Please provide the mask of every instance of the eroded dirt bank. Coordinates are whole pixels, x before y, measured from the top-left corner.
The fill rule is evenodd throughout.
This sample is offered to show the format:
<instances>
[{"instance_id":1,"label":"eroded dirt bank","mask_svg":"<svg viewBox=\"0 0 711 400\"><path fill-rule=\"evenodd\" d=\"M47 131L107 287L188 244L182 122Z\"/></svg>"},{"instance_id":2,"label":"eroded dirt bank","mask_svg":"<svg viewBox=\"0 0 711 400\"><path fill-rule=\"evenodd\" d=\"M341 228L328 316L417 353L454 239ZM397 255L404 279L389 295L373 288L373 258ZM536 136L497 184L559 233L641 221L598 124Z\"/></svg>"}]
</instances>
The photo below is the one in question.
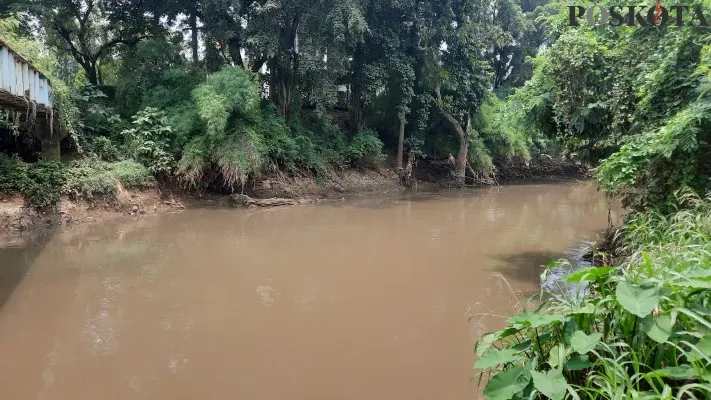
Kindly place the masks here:
<instances>
[{"instance_id":1,"label":"eroded dirt bank","mask_svg":"<svg viewBox=\"0 0 711 400\"><path fill-rule=\"evenodd\" d=\"M56 210L41 211L25 207L23 197L16 195L0 194L0 244L21 240L23 236L34 231L54 228L78 223L99 222L121 218L133 218L200 207L269 207L338 200L349 194L383 193L405 191L393 169L368 170L349 169L316 178L310 175L289 175L280 173L254 180L244 187L244 191L233 195L186 191L167 185L157 185L151 188L139 190L128 190L118 187L116 199L91 201L63 198ZM585 177L587 169L576 164L514 161L506 165L497 165L497 180L491 183L505 183L547 179L572 179ZM411 190L426 191L454 187L448 166L421 160L413 170L417 180L417 188ZM479 183L469 178L469 185Z\"/></svg>"}]
</instances>

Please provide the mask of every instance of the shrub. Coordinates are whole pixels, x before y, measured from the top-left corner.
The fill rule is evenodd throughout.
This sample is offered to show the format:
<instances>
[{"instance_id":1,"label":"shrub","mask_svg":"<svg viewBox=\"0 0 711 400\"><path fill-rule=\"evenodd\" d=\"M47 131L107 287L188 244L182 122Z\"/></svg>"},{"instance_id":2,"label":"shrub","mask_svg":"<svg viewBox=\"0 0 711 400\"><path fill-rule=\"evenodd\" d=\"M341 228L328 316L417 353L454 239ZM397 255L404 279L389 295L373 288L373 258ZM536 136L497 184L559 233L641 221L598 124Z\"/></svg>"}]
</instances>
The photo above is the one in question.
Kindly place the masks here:
<instances>
[{"instance_id":1,"label":"shrub","mask_svg":"<svg viewBox=\"0 0 711 400\"><path fill-rule=\"evenodd\" d=\"M66 183L63 189L63 193L74 198L93 199L97 198L104 199L110 199L115 197L117 188L116 183L116 178L112 172L107 168L106 163L98 162L87 160L73 163L67 168L66 175Z\"/></svg>"},{"instance_id":2,"label":"shrub","mask_svg":"<svg viewBox=\"0 0 711 400\"><path fill-rule=\"evenodd\" d=\"M125 188L143 188L148 187L155 183L155 179L150 170L144 166L132 160L126 160L114 163L109 165L109 169L113 174L121 183Z\"/></svg>"},{"instance_id":3,"label":"shrub","mask_svg":"<svg viewBox=\"0 0 711 400\"><path fill-rule=\"evenodd\" d=\"M28 178L27 173L28 165L17 157L9 157L1 153L0 154L0 192L13 193L22 193L24 187Z\"/></svg>"},{"instance_id":4,"label":"shrub","mask_svg":"<svg viewBox=\"0 0 711 400\"><path fill-rule=\"evenodd\" d=\"M91 136L86 138L86 145L85 149L88 153L93 155L102 160L110 162L120 160L122 157L122 153L118 146L110 139L104 136Z\"/></svg>"},{"instance_id":5,"label":"shrub","mask_svg":"<svg viewBox=\"0 0 711 400\"><path fill-rule=\"evenodd\" d=\"M206 81L193 90L192 96L202 127L183 148L183 155L178 164L176 175L186 186L203 187L213 183L219 178L223 187L232 191L236 185L243 185L249 176L259 173L265 163L267 150L263 142L263 136L259 133L260 111L259 87L255 76L241 67L234 67L225 69L209 76Z\"/></svg>"},{"instance_id":6,"label":"shrub","mask_svg":"<svg viewBox=\"0 0 711 400\"><path fill-rule=\"evenodd\" d=\"M49 161L43 161L29 165L27 169L27 179L23 185L22 192L25 196L27 203L32 206L40 208L47 208L56 206L59 202L61 198L62 188L65 181L65 173L63 165L57 162Z\"/></svg>"},{"instance_id":7,"label":"shrub","mask_svg":"<svg viewBox=\"0 0 711 400\"><path fill-rule=\"evenodd\" d=\"M148 169L135 161L128 160L112 163L90 160L82 160L71 164L66 170L66 183L63 188L63 193L75 198L112 200L117 195L117 181L127 188L142 188L151 185L155 180Z\"/></svg>"},{"instance_id":8,"label":"shrub","mask_svg":"<svg viewBox=\"0 0 711 400\"><path fill-rule=\"evenodd\" d=\"M133 158L145 166L154 174L168 174L172 169L174 165L174 159L170 152L170 142L172 133L172 129L167 123L167 119L165 114L154 108L148 107L134 115L132 123L133 128L125 130L121 133L126 137L128 145L129 153Z\"/></svg>"},{"instance_id":9,"label":"shrub","mask_svg":"<svg viewBox=\"0 0 711 400\"><path fill-rule=\"evenodd\" d=\"M382 152L383 144L376 132L369 130L365 130L357 133L353 138L348 147L347 156L349 158L350 162L363 167L369 167L374 168L379 166L384 161L385 157Z\"/></svg>"},{"instance_id":10,"label":"shrub","mask_svg":"<svg viewBox=\"0 0 711 400\"><path fill-rule=\"evenodd\" d=\"M28 206L40 208L47 208L54 207L60 200L62 187L65 181L64 170L62 164L55 162L40 162L33 164L25 163L17 157L10 157L0 154L0 192L23 194Z\"/></svg>"}]
</instances>

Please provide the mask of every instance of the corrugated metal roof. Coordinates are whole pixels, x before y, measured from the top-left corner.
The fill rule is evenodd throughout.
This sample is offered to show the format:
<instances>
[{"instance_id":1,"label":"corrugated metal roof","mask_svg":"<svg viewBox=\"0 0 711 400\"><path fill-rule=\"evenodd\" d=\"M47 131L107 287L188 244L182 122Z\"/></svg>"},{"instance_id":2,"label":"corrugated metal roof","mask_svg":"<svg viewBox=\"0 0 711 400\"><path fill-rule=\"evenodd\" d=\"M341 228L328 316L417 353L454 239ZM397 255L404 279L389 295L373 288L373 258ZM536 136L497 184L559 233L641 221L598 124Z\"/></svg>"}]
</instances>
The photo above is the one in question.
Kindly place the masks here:
<instances>
[{"instance_id":1,"label":"corrugated metal roof","mask_svg":"<svg viewBox=\"0 0 711 400\"><path fill-rule=\"evenodd\" d=\"M38 111L42 112L44 108L52 107L51 84L49 79L39 71L25 58L20 54L14 50L4 41L0 38L0 106L12 109L26 109L30 102L34 102L38 105L43 106Z\"/></svg>"}]
</instances>

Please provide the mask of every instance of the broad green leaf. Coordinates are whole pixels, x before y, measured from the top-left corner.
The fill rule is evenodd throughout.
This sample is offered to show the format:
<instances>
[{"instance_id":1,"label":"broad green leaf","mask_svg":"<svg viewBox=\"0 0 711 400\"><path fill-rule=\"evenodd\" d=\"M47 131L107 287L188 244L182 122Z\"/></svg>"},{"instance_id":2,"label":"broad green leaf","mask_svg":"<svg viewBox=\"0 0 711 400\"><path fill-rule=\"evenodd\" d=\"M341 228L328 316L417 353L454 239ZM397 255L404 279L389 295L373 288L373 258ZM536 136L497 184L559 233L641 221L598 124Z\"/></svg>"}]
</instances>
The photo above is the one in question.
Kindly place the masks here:
<instances>
[{"instance_id":1,"label":"broad green leaf","mask_svg":"<svg viewBox=\"0 0 711 400\"><path fill-rule=\"evenodd\" d=\"M475 368L480 369L484 369L493 367L502 364L516 361L520 361L524 359L524 356L519 351L512 349L507 349L499 350L492 348L484 352L474 365Z\"/></svg>"},{"instance_id":2,"label":"broad green leaf","mask_svg":"<svg viewBox=\"0 0 711 400\"><path fill-rule=\"evenodd\" d=\"M690 362L698 361L703 359L711 355L711 335L705 335L700 341L695 344L695 347L699 350L690 349L687 354L687 360Z\"/></svg>"},{"instance_id":3,"label":"broad green leaf","mask_svg":"<svg viewBox=\"0 0 711 400\"><path fill-rule=\"evenodd\" d=\"M564 365L564 369L568 371L578 371L590 368L594 365L589 359L588 355L574 354Z\"/></svg>"},{"instance_id":4,"label":"broad green leaf","mask_svg":"<svg viewBox=\"0 0 711 400\"><path fill-rule=\"evenodd\" d=\"M683 275L688 278L711 278L711 269L700 267L695 267L684 273Z\"/></svg>"},{"instance_id":5,"label":"broad green leaf","mask_svg":"<svg viewBox=\"0 0 711 400\"><path fill-rule=\"evenodd\" d=\"M558 367L561 363L561 359L565 359L565 349L562 344L558 344L560 345L555 346L550 350L549 354L549 358L548 362L551 367L554 368Z\"/></svg>"},{"instance_id":6,"label":"broad green leaf","mask_svg":"<svg viewBox=\"0 0 711 400\"><path fill-rule=\"evenodd\" d=\"M491 347L493 343L498 340L498 332L496 333L488 333L482 336L476 344L475 349L477 356L481 357L481 355Z\"/></svg>"},{"instance_id":7,"label":"broad green leaf","mask_svg":"<svg viewBox=\"0 0 711 400\"><path fill-rule=\"evenodd\" d=\"M624 309L633 314L643 318L650 314L659 301L660 295L657 287L650 285L634 285L623 281L618 283L616 290L616 296L617 300Z\"/></svg>"},{"instance_id":8,"label":"broad green leaf","mask_svg":"<svg viewBox=\"0 0 711 400\"><path fill-rule=\"evenodd\" d=\"M526 341L519 343L512 347L514 350L523 352L524 351L528 350L531 346L532 345L532 341L530 340L526 340Z\"/></svg>"},{"instance_id":9,"label":"broad green leaf","mask_svg":"<svg viewBox=\"0 0 711 400\"><path fill-rule=\"evenodd\" d=\"M483 393L489 400L510 400L518 393L525 389L531 380L531 376L529 370L521 367L515 367L504 371L500 372L491 378L484 389Z\"/></svg>"},{"instance_id":10,"label":"broad green leaf","mask_svg":"<svg viewBox=\"0 0 711 400\"><path fill-rule=\"evenodd\" d=\"M509 318L506 322L513 324L517 324L534 328L550 324L550 323L563 321L565 317L564 315L555 315L543 314L530 312L526 312Z\"/></svg>"},{"instance_id":11,"label":"broad green leaf","mask_svg":"<svg viewBox=\"0 0 711 400\"><path fill-rule=\"evenodd\" d=\"M582 268L572 272L572 273L565 277L565 281L573 283L577 283L585 281L594 281L604 276L609 275L613 268L611 267L591 267L587 268Z\"/></svg>"},{"instance_id":12,"label":"broad green leaf","mask_svg":"<svg viewBox=\"0 0 711 400\"><path fill-rule=\"evenodd\" d=\"M675 380L682 380L695 378L699 377L694 367L687 365L682 365L675 367L668 367L650 372L644 375L647 378L667 378Z\"/></svg>"},{"instance_id":13,"label":"broad green leaf","mask_svg":"<svg viewBox=\"0 0 711 400\"><path fill-rule=\"evenodd\" d=\"M499 339L503 339L507 337L511 336L519 332L521 330L518 328L510 327L508 328L498 332L498 337Z\"/></svg>"},{"instance_id":14,"label":"broad green leaf","mask_svg":"<svg viewBox=\"0 0 711 400\"><path fill-rule=\"evenodd\" d=\"M659 343L664 343L668 340L672 333L672 321L671 317L665 315L655 318L651 315L646 316L641 325L645 332L650 338Z\"/></svg>"},{"instance_id":15,"label":"broad green leaf","mask_svg":"<svg viewBox=\"0 0 711 400\"><path fill-rule=\"evenodd\" d=\"M685 287L697 289L711 289L711 281L700 279L690 279L685 281L676 282L675 285L681 287Z\"/></svg>"},{"instance_id":16,"label":"broad green leaf","mask_svg":"<svg viewBox=\"0 0 711 400\"><path fill-rule=\"evenodd\" d=\"M560 400L564 398L568 386L565 378L559 370L553 369L546 373L542 373L537 371L531 371L532 376L535 388L551 400Z\"/></svg>"},{"instance_id":17,"label":"broad green leaf","mask_svg":"<svg viewBox=\"0 0 711 400\"><path fill-rule=\"evenodd\" d=\"M602 337L602 333L592 333L590 336L579 330L574 332L570 340L572 349L577 352L581 354L585 354L593 350L600 341Z\"/></svg>"}]
</instances>

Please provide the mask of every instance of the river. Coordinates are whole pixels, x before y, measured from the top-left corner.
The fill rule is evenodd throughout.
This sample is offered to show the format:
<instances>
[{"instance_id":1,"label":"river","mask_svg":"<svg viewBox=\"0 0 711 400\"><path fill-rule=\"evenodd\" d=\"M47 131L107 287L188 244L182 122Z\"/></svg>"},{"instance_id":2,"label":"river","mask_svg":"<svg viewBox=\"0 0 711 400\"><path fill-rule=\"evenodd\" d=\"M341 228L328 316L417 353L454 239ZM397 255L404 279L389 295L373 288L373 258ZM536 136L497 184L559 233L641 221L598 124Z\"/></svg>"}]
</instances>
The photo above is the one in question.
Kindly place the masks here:
<instances>
[{"instance_id":1,"label":"river","mask_svg":"<svg viewBox=\"0 0 711 400\"><path fill-rule=\"evenodd\" d=\"M265 210L204 209L111 223L75 226L46 235L24 247L0 248L0 397L10 400L215 399L475 399L480 397L473 371L473 344L483 332L502 326L501 316L514 311L521 296L530 296L539 290L540 265L564 255L607 228L608 202L591 182L508 186L440 194L384 195L354 198L343 202Z\"/></svg>"}]
</instances>

